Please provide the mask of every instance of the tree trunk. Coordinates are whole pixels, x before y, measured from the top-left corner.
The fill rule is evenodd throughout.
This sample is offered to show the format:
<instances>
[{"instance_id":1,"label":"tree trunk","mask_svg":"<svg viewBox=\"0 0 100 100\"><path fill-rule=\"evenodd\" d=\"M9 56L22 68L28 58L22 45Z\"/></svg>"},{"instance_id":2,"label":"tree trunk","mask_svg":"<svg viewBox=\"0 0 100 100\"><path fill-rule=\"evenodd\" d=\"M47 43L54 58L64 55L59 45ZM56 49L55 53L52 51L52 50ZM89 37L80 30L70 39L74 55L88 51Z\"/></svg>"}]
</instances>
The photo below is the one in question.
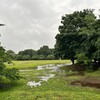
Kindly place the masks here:
<instances>
[{"instance_id":1,"label":"tree trunk","mask_svg":"<svg viewBox=\"0 0 100 100\"><path fill-rule=\"evenodd\" d=\"M72 58L71 57L72 64L74 64L74 60L76 59Z\"/></svg>"}]
</instances>

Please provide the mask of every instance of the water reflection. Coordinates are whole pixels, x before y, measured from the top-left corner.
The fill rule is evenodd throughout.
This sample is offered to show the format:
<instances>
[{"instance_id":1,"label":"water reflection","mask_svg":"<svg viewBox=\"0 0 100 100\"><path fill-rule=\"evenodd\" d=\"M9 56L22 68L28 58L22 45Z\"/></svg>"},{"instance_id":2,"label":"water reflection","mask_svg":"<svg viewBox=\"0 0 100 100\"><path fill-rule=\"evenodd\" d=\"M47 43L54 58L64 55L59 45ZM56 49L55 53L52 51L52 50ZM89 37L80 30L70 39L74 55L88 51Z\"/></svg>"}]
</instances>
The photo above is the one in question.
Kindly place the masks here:
<instances>
[{"instance_id":1,"label":"water reflection","mask_svg":"<svg viewBox=\"0 0 100 100\"><path fill-rule=\"evenodd\" d=\"M37 67L37 70L40 70L49 69L49 73L54 72L59 72L59 75L61 73L59 68L65 66L71 65L71 63L67 63L69 64L58 64L56 65L52 64L40 66ZM44 81L46 81L46 83L49 79L54 77L56 75L54 74L45 74L45 76L41 76L37 77L41 80L39 82L31 81L26 84L32 88L33 87L41 86L41 82Z\"/></svg>"},{"instance_id":2,"label":"water reflection","mask_svg":"<svg viewBox=\"0 0 100 100\"><path fill-rule=\"evenodd\" d=\"M32 88L34 85L34 87L41 86L41 81L38 82L32 81L31 81L26 84Z\"/></svg>"},{"instance_id":3,"label":"water reflection","mask_svg":"<svg viewBox=\"0 0 100 100\"><path fill-rule=\"evenodd\" d=\"M48 74L45 76L40 76L40 80L43 81L48 81L49 79L54 77L56 75L52 74Z\"/></svg>"}]
</instances>

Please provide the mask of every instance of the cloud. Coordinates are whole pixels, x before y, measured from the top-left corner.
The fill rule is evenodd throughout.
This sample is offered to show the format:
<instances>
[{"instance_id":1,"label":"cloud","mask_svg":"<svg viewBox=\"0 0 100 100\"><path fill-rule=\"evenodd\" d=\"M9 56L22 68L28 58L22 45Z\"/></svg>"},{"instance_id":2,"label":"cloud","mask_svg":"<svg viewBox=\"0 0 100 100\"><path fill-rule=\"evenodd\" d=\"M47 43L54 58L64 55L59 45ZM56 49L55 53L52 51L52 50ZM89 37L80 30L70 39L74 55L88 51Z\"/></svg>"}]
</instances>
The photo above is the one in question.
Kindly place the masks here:
<instances>
[{"instance_id":1,"label":"cloud","mask_svg":"<svg viewBox=\"0 0 100 100\"><path fill-rule=\"evenodd\" d=\"M67 14L71 13L76 10L82 10L80 9L90 8L99 9L100 1L98 0L82 0L84 1L78 0L38 0L0 0L0 19L1 23L3 23L7 25L3 28L0 28L2 35L1 41L5 48L7 49L11 49L17 52L20 50L28 49L29 48L38 49L42 46L44 45L48 45L50 47L54 47L55 41L55 37L58 32L58 26L60 25L61 17L62 16L67 13ZM96 14L98 13L96 9Z\"/></svg>"}]
</instances>

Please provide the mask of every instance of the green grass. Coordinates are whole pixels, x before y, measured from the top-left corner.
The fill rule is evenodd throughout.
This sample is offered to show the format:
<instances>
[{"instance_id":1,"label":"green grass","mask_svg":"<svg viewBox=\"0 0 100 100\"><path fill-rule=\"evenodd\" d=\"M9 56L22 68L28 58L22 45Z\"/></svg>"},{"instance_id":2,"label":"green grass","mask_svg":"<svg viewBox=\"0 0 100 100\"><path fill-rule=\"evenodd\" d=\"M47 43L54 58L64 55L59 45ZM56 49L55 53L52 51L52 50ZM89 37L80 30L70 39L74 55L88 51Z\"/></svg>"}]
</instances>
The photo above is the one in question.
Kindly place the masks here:
<instances>
[{"instance_id":1,"label":"green grass","mask_svg":"<svg viewBox=\"0 0 100 100\"><path fill-rule=\"evenodd\" d=\"M100 77L100 69L99 71L91 72L93 73L89 72L91 73L86 73L86 76L91 76L96 77Z\"/></svg>"},{"instance_id":2,"label":"green grass","mask_svg":"<svg viewBox=\"0 0 100 100\"><path fill-rule=\"evenodd\" d=\"M72 61L68 60L32 60L30 61L12 61L14 65L10 64L5 63L7 64L5 65L9 68L13 68L24 69L32 68L40 65L52 64L56 64L69 63Z\"/></svg>"},{"instance_id":3,"label":"green grass","mask_svg":"<svg viewBox=\"0 0 100 100\"><path fill-rule=\"evenodd\" d=\"M16 82L10 84L12 85L8 88L2 89L0 91L0 100L100 100L100 89L93 88L87 87L75 86L69 85L69 81L77 79L82 78L82 76L75 76L65 77L66 71L65 73L55 72L50 72L50 70L45 69L41 70L31 69L31 71L22 71L21 70L20 75L24 77L24 78ZM50 63L54 64L55 63L65 63L70 61L54 60L56 61L14 61L15 65L12 67L15 67L19 69L29 68L36 67L38 65L50 64ZM27 82L32 80L39 81L39 79L38 77L42 75L48 74L49 73L54 73L55 75L56 76L50 79L46 82L42 82L42 85L38 87L34 87L32 88L28 86L27 87ZM88 73L85 74L87 75L83 77L90 76L96 76L100 75L100 71L96 71L98 72ZM68 74L70 74L69 72Z\"/></svg>"}]
</instances>

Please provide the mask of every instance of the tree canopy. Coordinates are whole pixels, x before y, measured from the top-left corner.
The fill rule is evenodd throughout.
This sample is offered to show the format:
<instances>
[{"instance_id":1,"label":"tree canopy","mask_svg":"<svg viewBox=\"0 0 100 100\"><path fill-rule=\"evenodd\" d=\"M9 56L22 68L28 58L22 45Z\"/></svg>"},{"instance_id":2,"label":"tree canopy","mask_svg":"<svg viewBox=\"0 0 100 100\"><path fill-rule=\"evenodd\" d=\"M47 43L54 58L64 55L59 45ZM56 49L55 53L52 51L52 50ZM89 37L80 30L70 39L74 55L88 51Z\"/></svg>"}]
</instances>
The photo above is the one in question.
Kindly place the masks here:
<instances>
[{"instance_id":1,"label":"tree canopy","mask_svg":"<svg viewBox=\"0 0 100 100\"><path fill-rule=\"evenodd\" d=\"M99 63L100 63L99 58L100 60L100 26L100 19L97 19L93 12L95 10L88 9L86 9L82 11L75 11L74 13L70 14L66 14L66 15L62 17L61 24L58 29L59 29L59 33L56 35L55 54L57 57L62 58L62 59L67 58L71 59L74 64L74 60L76 59L80 62L84 62L88 61L92 62L93 59ZM82 60L82 58L83 58L85 59ZM81 60L80 58L81 57Z\"/></svg>"}]
</instances>

